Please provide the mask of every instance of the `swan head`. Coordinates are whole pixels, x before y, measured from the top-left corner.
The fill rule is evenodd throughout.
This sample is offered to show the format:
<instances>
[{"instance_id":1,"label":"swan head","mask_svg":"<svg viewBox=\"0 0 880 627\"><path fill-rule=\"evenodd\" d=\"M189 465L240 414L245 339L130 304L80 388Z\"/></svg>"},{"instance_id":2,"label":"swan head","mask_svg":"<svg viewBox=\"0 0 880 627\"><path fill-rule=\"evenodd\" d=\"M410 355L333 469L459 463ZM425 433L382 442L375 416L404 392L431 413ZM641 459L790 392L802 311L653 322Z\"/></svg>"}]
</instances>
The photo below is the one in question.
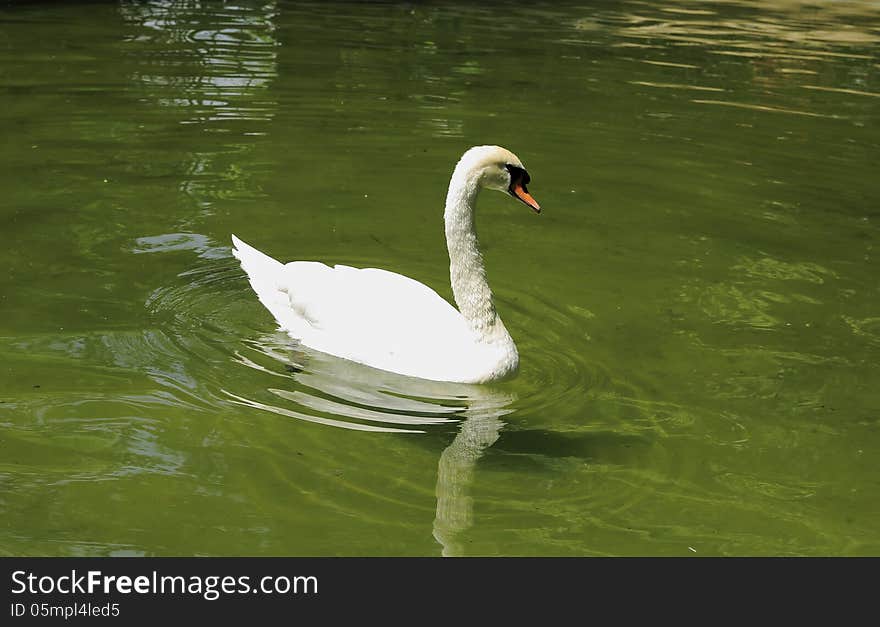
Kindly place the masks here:
<instances>
[{"instance_id":1,"label":"swan head","mask_svg":"<svg viewBox=\"0 0 880 627\"><path fill-rule=\"evenodd\" d=\"M480 186L507 193L528 206L538 214L541 210L540 206L528 191L527 186L530 182L530 177L523 164L515 154L500 146L488 145L473 147L466 151L456 166L456 170L465 172L469 178L475 178Z\"/></svg>"}]
</instances>

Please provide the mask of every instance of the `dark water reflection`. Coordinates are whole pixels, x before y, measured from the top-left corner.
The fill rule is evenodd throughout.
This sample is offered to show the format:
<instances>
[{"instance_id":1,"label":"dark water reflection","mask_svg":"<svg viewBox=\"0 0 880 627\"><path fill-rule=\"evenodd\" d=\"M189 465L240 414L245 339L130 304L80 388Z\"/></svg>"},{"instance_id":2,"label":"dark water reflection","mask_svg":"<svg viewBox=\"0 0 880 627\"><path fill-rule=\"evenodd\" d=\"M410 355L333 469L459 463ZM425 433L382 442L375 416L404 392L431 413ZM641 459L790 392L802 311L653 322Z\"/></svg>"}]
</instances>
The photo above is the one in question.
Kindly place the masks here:
<instances>
[{"instance_id":1,"label":"dark water reflection","mask_svg":"<svg viewBox=\"0 0 880 627\"><path fill-rule=\"evenodd\" d=\"M7 524L0 533L0 554L131 554L506 555L877 554L880 489L873 462L880 450L880 331L876 165L880 149L880 13L875 2L707 2L490 5L167 1L102 3L9 3L0 8L1 183L0 223L7 235L0 286L0 502ZM449 295L440 217L449 170L465 147L486 141L507 145L526 161L545 212L536 220L500 199L483 199L479 221L492 288L522 356L521 377L500 387L440 386L393 377L306 352L276 334L228 251L232 231L282 259L311 259L400 270Z\"/></svg>"}]
</instances>

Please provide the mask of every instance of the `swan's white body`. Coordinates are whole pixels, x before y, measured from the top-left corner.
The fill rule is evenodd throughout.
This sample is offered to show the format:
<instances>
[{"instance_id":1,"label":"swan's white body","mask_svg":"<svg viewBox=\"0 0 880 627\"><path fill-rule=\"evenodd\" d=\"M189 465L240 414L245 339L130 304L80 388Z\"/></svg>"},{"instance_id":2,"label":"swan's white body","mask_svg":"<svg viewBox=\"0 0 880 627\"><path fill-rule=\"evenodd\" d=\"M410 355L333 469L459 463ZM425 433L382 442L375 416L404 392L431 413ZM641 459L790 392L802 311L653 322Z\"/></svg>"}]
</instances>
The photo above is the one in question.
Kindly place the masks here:
<instances>
[{"instance_id":1,"label":"swan's white body","mask_svg":"<svg viewBox=\"0 0 880 627\"><path fill-rule=\"evenodd\" d=\"M517 371L519 360L516 346L496 312L479 251L474 224L475 200L482 186L508 191L539 212L539 207L524 188L529 178L517 156L498 146L478 146L466 152L456 166L451 179L444 214L452 287L458 310L425 285L400 274L373 268L360 269L339 265L332 267L312 260L282 264L233 236L234 251L260 301L274 316L282 329L301 343L316 350L387 371L431 380L467 383L482 383L511 377Z\"/></svg>"}]
</instances>

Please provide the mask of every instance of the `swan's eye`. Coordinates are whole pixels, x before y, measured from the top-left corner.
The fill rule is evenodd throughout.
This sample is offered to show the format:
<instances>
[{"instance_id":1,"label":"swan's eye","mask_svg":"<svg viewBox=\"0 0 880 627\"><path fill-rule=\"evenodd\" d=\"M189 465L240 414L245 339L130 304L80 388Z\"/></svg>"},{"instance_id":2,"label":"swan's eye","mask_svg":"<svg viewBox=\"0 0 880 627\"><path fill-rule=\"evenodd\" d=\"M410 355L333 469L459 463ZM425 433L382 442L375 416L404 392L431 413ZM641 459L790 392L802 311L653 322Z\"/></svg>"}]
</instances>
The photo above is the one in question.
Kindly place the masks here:
<instances>
[{"instance_id":1,"label":"swan's eye","mask_svg":"<svg viewBox=\"0 0 880 627\"><path fill-rule=\"evenodd\" d=\"M524 186L530 184L530 177L527 171L520 167L510 164L506 164L505 167L510 174L512 184L518 182Z\"/></svg>"}]
</instances>

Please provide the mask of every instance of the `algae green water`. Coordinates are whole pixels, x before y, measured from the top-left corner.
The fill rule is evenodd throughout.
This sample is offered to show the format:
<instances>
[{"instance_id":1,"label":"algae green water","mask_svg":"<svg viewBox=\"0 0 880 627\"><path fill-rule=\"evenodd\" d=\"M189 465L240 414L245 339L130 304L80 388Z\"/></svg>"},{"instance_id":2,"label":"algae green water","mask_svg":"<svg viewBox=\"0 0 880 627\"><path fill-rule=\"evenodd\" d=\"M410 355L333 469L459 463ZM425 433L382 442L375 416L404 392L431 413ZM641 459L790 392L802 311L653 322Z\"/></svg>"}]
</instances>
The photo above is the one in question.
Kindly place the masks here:
<instances>
[{"instance_id":1,"label":"algae green water","mask_svg":"<svg viewBox=\"0 0 880 627\"><path fill-rule=\"evenodd\" d=\"M403 4L161 1L115 3L7 3L0 5L0 225L0 555L880 555L880 129L880 6L875 2L764 2ZM519 347L522 371L514 381L486 386L453 386L403 379L306 351L279 334L229 252L231 232L283 261L305 259L385 268L412 276L451 298L441 221L451 167L466 147L500 143L524 159L542 215L500 194L483 193L477 222L498 310Z\"/></svg>"}]
</instances>

